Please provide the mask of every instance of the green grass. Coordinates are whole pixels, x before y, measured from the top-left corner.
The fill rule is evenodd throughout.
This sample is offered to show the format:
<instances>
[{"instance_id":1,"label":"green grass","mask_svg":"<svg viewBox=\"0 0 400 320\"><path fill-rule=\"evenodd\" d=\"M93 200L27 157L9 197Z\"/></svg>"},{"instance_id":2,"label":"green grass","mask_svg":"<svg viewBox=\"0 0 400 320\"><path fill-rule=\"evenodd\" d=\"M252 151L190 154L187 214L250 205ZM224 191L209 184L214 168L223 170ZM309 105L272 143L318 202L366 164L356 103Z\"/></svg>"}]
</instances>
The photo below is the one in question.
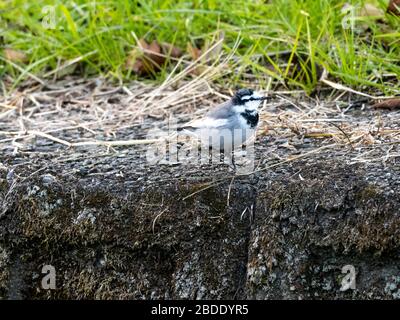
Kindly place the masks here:
<instances>
[{"instance_id":1,"label":"green grass","mask_svg":"<svg viewBox=\"0 0 400 320\"><path fill-rule=\"evenodd\" d=\"M0 56L0 76L10 75L14 86L27 77L28 72L41 77L64 62L80 57L84 57L74 72L80 72L87 76L101 74L124 82L137 77L124 67L127 55L137 43L135 37L172 43L186 50L187 42L199 47L213 39L218 31L223 30L225 34L223 50L229 54L238 38L242 41L235 54L238 58L234 73L222 81L227 85L237 85L247 80L250 73L262 84L267 83L269 76L278 84L291 88L302 89L309 93L318 85L321 69L329 72L329 79L360 90L376 90L388 94L400 94L400 18L386 14L379 21L372 17L358 17L354 29L344 29L342 23L344 16L340 10L347 1L312 0L292 1L288 0L254 1L243 0L151 1L142 0L130 1L35 1L11 0L0 2L0 22L1 46L20 50L27 54L29 60L24 63L11 63ZM46 13L42 11L45 6L54 6L56 24L54 29L45 28L41 20ZM375 1L353 1L354 6L363 7L365 2L372 3L385 10L388 1L379 0ZM153 80L161 82L173 67L172 63L167 65Z\"/></svg>"}]
</instances>

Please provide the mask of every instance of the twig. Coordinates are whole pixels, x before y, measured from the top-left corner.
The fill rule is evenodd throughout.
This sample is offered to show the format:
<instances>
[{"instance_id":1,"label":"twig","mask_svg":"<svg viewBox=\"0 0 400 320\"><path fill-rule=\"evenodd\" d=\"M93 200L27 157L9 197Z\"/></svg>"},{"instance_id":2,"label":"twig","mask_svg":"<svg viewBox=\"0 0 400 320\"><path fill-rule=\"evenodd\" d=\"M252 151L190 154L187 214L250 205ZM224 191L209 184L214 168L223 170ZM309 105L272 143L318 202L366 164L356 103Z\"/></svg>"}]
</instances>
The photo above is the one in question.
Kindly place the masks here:
<instances>
[{"instance_id":1,"label":"twig","mask_svg":"<svg viewBox=\"0 0 400 320\"><path fill-rule=\"evenodd\" d=\"M231 187L232 189L233 182L235 178L235 176L233 176L230 184L228 189L227 202L227 207L229 207L230 201Z\"/></svg>"},{"instance_id":2,"label":"twig","mask_svg":"<svg viewBox=\"0 0 400 320\"><path fill-rule=\"evenodd\" d=\"M353 93L359 95L367 97L375 100L380 99L388 99L393 98L392 96L388 97L378 96L380 97L370 95L365 93L360 92L345 86L325 79L321 80L321 81L337 90L341 90Z\"/></svg>"}]
</instances>

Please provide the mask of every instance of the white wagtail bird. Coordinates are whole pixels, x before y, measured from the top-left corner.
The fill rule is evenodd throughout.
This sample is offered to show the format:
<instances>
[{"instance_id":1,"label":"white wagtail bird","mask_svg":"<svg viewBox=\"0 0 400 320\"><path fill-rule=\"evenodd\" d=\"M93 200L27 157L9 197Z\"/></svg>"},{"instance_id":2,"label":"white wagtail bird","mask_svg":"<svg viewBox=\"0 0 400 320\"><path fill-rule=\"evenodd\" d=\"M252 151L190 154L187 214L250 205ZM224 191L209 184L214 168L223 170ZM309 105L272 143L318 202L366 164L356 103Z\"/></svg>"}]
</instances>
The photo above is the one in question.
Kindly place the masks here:
<instances>
[{"instance_id":1,"label":"white wagtail bird","mask_svg":"<svg viewBox=\"0 0 400 320\"><path fill-rule=\"evenodd\" d=\"M236 169L233 152L235 148L245 143L250 137L254 135L256 129L259 122L259 116L258 109L264 100L270 99L251 89L241 89L229 100L217 106L210 111L202 118L189 123L177 130L182 131L190 136L194 136L200 139L202 145L218 152L222 152L230 158L233 168Z\"/></svg>"}]
</instances>

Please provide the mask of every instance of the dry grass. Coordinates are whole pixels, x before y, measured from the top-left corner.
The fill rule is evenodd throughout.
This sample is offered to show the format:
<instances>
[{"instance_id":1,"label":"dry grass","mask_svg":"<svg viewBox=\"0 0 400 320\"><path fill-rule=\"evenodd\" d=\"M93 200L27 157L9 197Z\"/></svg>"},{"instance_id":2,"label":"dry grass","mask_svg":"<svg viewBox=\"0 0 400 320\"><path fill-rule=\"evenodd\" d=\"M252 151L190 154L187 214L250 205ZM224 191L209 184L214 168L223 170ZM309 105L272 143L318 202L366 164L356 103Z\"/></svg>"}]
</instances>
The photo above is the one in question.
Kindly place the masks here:
<instances>
[{"instance_id":1,"label":"dry grass","mask_svg":"<svg viewBox=\"0 0 400 320\"><path fill-rule=\"evenodd\" d=\"M232 67L233 53L226 56L220 56L212 62L201 57L196 61L187 64L183 71L171 74L160 87L142 82L134 82L129 85L115 86L99 78L86 80L76 79L63 80L54 84L46 84L33 79L12 94L0 98L0 150L17 154L33 144L35 138L39 137L66 148L91 148L96 147L116 151L115 147L132 146L153 143L161 140L146 138L146 133L153 124L165 124L172 116L183 122L200 116L214 105L228 98L233 93L215 84L214 79L223 77L235 72L235 68L227 68L228 61ZM305 97L301 91L274 91L275 100L262 108L261 115L262 120L258 134L288 140L284 147L289 149L294 148L290 142L293 137L297 137L323 140L324 144L323 149L341 147L359 151L351 161L358 162L379 161L400 155L396 150L377 156L369 157L371 150L384 144L395 145L400 142L400 133L398 117L399 111L385 112L375 112L369 106L371 102L376 102L379 97L355 91L329 81L317 98ZM321 147L317 144L315 150L303 155L289 156L278 163L283 164L301 157L316 154ZM201 64L204 72L188 81L188 75ZM256 82L251 85L266 93L271 92L269 87L259 88ZM220 44L218 42L208 50L212 50ZM255 170L267 170L269 166Z\"/></svg>"}]
</instances>

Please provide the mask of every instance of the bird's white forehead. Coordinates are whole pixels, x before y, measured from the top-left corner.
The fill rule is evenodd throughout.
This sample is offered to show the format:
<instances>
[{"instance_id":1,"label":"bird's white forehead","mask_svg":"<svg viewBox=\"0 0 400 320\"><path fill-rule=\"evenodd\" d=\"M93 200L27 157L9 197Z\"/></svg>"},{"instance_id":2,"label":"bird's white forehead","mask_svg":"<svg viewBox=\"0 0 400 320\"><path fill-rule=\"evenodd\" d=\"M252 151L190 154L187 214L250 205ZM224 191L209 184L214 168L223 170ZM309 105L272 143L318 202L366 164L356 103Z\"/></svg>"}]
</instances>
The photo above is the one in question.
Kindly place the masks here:
<instances>
[{"instance_id":1,"label":"bird's white forehead","mask_svg":"<svg viewBox=\"0 0 400 320\"><path fill-rule=\"evenodd\" d=\"M260 98L263 96L258 92L254 91L252 95L246 95L241 98L243 100L247 100L251 98Z\"/></svg>"}]
</instances>

